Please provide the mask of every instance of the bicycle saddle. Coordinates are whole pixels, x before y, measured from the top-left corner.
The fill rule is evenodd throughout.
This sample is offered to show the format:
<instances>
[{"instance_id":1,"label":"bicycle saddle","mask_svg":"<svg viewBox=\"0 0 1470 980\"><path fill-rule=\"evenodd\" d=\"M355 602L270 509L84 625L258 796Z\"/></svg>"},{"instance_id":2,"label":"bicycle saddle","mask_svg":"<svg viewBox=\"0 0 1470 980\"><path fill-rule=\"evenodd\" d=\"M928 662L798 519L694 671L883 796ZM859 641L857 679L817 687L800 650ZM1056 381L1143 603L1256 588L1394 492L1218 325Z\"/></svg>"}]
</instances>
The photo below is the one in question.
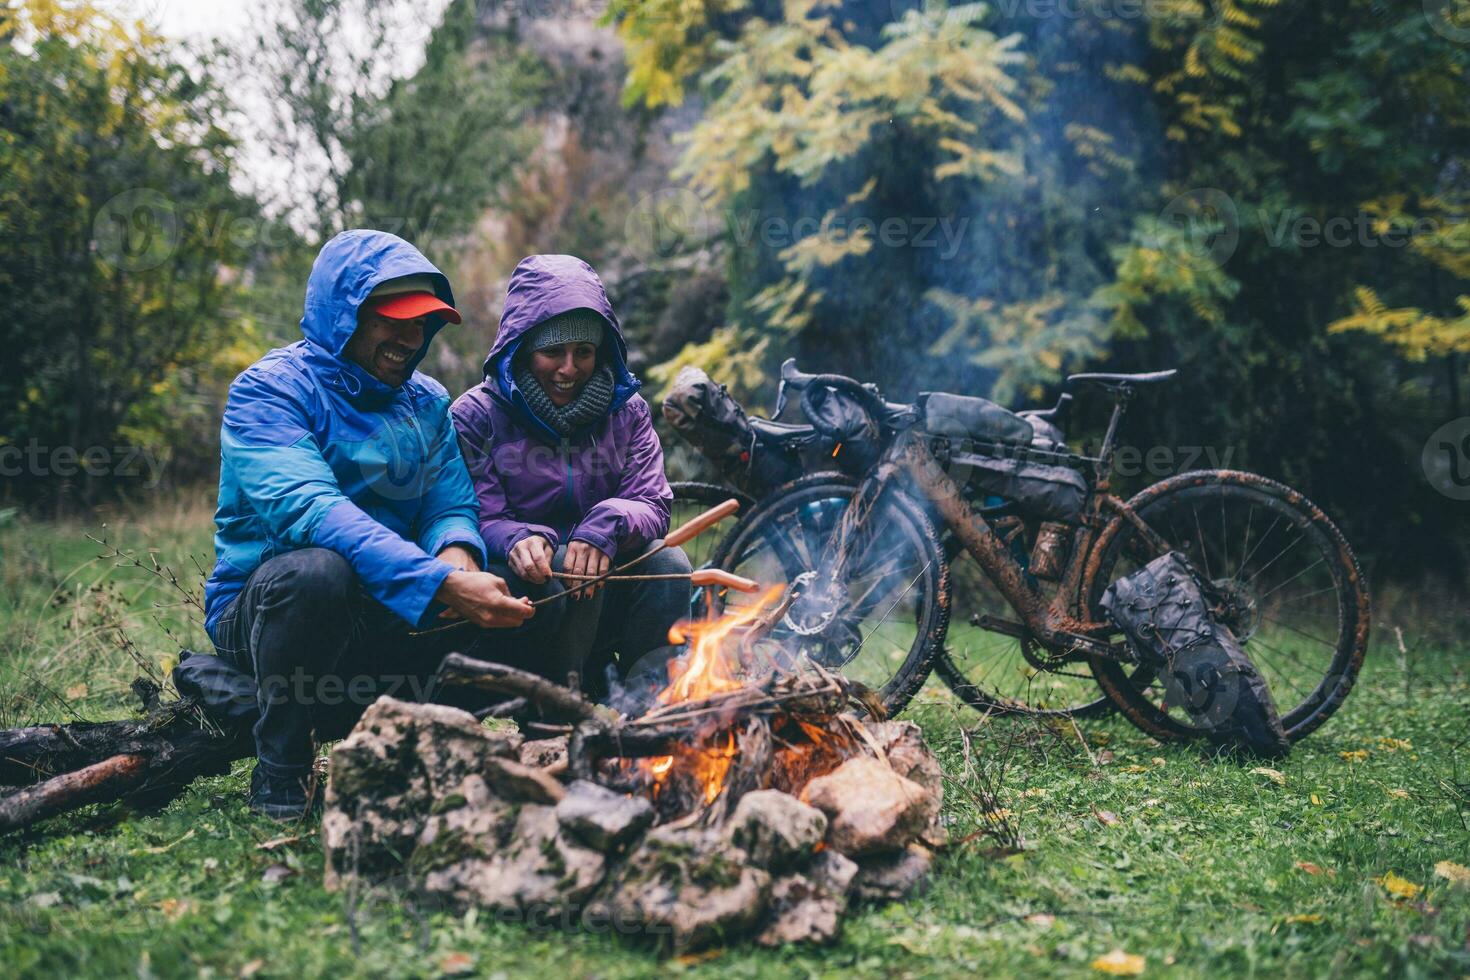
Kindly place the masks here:
<instances>
[{"instance_id":1,"label":"bicycle saddle","mask_svg":"<svg viewBox=\"0 0 1470 980\"><path fill-rule=\"evenodd\" d=\"M1069 387L1073 385L1090 383L1104 386L1145 384L1161 382L1171 379L1178 373L1176 368L1167 370L1143 373L1124 374L1120 373L1085 373L1069 375L1064 383Z\"/></svg>"}]
</instances>

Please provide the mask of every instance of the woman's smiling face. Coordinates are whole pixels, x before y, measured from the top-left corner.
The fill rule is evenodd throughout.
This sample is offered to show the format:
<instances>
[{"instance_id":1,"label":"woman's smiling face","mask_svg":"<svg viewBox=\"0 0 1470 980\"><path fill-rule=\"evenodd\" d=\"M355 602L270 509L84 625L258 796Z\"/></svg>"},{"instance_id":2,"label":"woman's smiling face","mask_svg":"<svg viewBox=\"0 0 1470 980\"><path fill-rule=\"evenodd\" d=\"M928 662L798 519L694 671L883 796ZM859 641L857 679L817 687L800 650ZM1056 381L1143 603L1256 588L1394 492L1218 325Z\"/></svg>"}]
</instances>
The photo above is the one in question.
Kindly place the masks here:
<instances>
[{"instance_id":1,"label":"woman's smiling face","mask_svg":"<svg viewBox=\"0 0 1470 980\"><path fill-rule=\"evenodd\" d=\"M592 344L583 342L556 345L532 352L530 363L531 373L541 385L554 405L563 408L575 399L596 368L597 348Z\"/></svg>"}]
</instances>

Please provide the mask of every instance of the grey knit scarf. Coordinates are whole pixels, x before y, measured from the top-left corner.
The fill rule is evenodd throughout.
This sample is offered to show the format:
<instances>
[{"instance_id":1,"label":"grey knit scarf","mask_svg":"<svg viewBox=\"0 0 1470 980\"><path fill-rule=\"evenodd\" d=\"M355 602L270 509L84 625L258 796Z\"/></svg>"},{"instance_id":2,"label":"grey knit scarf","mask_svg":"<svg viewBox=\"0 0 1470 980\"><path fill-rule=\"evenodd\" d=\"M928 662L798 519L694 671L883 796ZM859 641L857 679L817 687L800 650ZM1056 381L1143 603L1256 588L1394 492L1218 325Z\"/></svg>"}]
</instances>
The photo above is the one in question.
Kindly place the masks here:
<instances>
[{"instance_id":1,"label":"grey knit scarf","mask_svg":"<svg viewBox=\"0 0 1470 980\"><path fill-rule=\"evenodd\" d=\"M604 364L595 371L572 402L562 408L555 405L527 365L516 369L513 374L516 385L524 395L533 413L564 438L602 418L610 407L614 391L614 376L610 367Z\"/></svg>"}]
</instances>

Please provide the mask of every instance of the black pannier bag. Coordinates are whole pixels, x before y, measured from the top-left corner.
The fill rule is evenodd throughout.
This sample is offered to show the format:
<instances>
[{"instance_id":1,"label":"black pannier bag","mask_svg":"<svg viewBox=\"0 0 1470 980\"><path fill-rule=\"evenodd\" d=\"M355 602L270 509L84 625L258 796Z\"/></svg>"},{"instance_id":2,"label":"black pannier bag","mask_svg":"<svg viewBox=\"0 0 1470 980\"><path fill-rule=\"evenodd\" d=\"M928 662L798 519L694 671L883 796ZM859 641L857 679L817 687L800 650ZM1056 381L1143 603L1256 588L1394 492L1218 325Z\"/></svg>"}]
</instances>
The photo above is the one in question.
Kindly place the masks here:
<instances>
[{"instance_id":1,"label":"black pannier bag","mask_svg":"<svg viewBox=\"0 0 1470 980\"><path fill-rule=\"evenodd\" d=\"M1202 586L1188 562L1178 552L1170 552L1108 586L1099 603L1125 635L1131 648L1142 661L1157 666L1168 704L1182 707L1194 725L1215 742L1239 745L1264 756L1284 756L1290 747L1270 690L1230 629L1213 617Z\"/></svg>"},{"instance_id":2,"label":"black pannier bag","mask_svg":"<svg viewBox=\"0 0 1470 980\"><path fill-rule=\"evenodd\" d=\"M1015 503L1016 507L1025 514L1045 520L1074 523L1079 521L1088 493L1087 481L1080 473L1067 467L1036 463L1016 459L965 454L951 457L955 476L964 476L966 485L988 494L1004 498Z\"/></svg>"},{"instance_id":3,"label":"black pannier bag","mask_svg":"<svg viewBox=\"0 0 1470 980\"><path fill-rule=\"evenodd\" d=\"M924 432L947 439L950 444L948 459L952 476L974 494L998 496L1014 503L1023 513L1042 519L1075 524L1079 520L1087 498L1088 485L1081 473L1068 467L999 455L1009 447L1055 453L1066 453L1059 429L1044 420L1029 420L985 398L936 392L923 396Z\"/></svg>"},{"instance_id":4,"label":"black pannier bag","mask_svg":"<svg viewBox=\"0 0 1470 980\"><path fill-rule=\"evenodd\" d=\"M855 476L863 475L876 464L882 452L881 432L876 421L863 403L850 392L831 387L816 385L803 392L802 409L812 425L832 447L832 457L842 472Z\"/></svg>"},{"instance_id":5,"label":"black pannier bag","mask_svg":"<svg viewBox=\"0 0 1470 980\"><path fill-rule=\"evenodd\" d=\"M723 477L740 490L757 497L802 474L802 462L795 446L787 444L771 445L760 440L745 412L723 385L716 383L703 370L686 366L680 371L663 403L663 414L676 431L716 466Z\"/></svg>"}]
</instances>

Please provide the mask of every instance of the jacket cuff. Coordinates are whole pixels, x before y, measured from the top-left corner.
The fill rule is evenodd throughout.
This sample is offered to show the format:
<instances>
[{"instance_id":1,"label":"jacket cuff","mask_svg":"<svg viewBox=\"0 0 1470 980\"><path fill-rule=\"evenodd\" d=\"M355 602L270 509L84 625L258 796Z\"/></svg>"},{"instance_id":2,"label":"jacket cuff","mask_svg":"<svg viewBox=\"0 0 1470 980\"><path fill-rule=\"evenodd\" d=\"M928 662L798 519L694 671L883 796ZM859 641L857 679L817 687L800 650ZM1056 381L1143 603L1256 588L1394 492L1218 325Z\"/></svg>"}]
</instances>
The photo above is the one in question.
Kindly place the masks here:
<instances>
[{"instance_id":1,"label":"jacket cuff","mask_svg":"<svg viewBox=\"0 0 1470 980\"><path fill-rule=\"evenodd\" d=\"M442 528L436 530L434 538L428 541L425 550L430 556L435 557L449 545L462 545L468 547L476 556L481 570L485 570L488 560L485 545L477 527L469 521L454 520L445 524Z\"/></svg>"},{"instance_id":2,"label":"jacket cuff","mask_svg":"<svg viewBox=\"0 0 1470 980\"><path fill-rule=\"evenodd\" d=\"M550 528L538 525L528 525L515 532L508 538L506 548L507 554L516 544L525 539L534 536L542 537L547 540L554 552L561 545L560 536Z\"/></svg>"},{"instance_id":3,"label":"jacket cuff","mask_svg":"<svg viewBox=\"0 0 1470 980\"><path fill-rule=\"evenodd\" d=\"M616 557L618 550L616 542L612 539L593 530L579 527L570 534L570 540L577 541L583 541L592 545L597 548L610 558Z\"/></svg>"}]
</instances>

